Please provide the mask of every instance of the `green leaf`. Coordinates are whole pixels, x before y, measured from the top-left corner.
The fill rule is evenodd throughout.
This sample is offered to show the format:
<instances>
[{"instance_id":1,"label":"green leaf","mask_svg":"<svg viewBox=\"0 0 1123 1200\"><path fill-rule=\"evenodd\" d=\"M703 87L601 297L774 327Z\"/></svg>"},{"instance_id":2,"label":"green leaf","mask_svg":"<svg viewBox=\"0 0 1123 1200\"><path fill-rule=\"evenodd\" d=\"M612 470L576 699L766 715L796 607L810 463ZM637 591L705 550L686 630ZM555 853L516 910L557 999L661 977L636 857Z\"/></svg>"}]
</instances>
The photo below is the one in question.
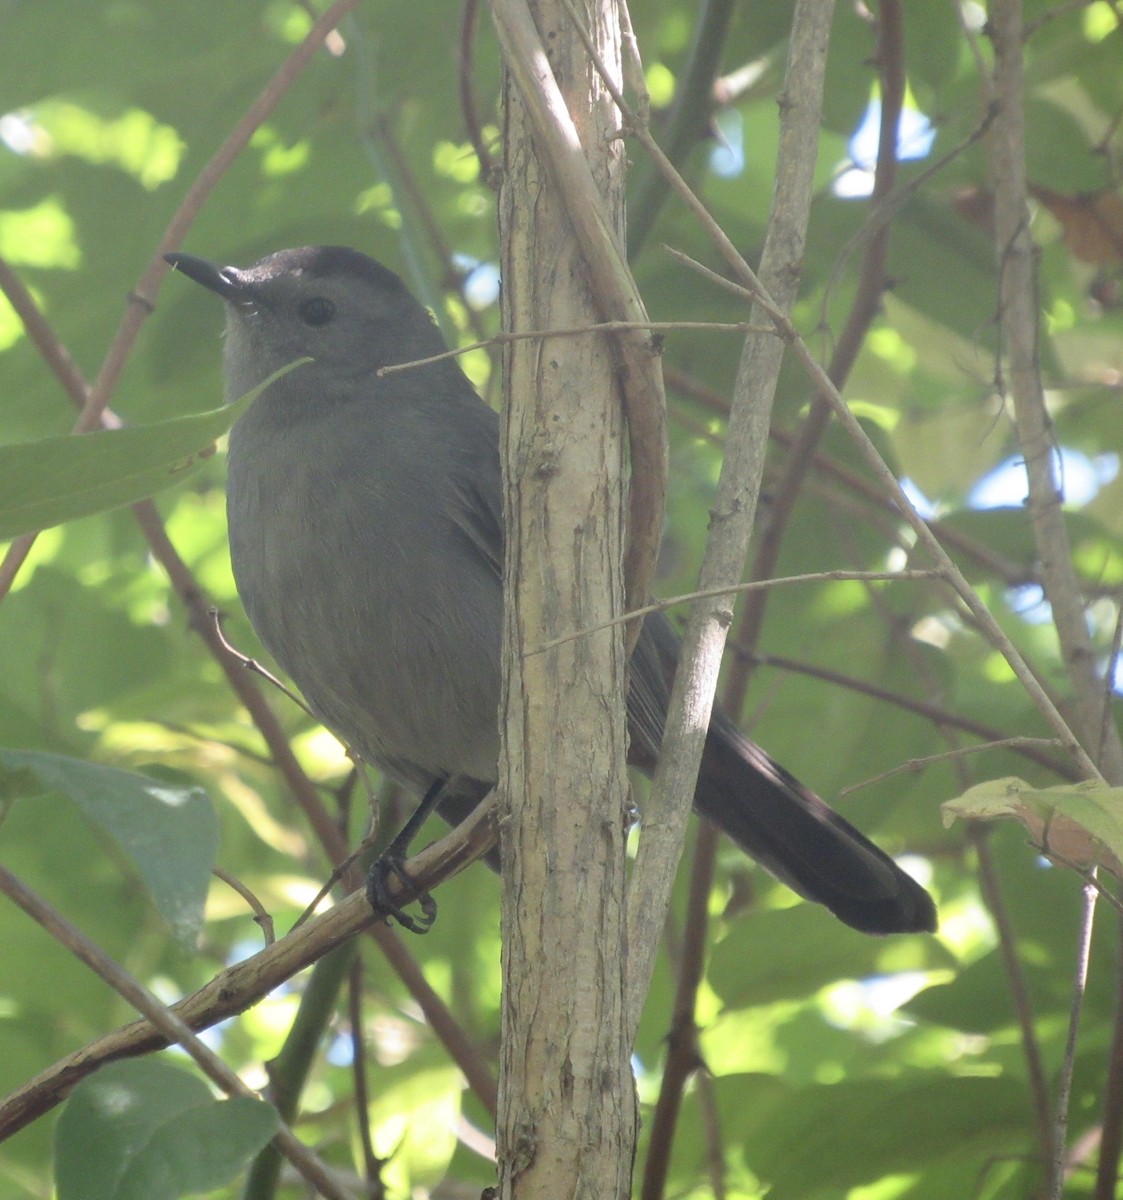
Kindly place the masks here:
<instances>
[{"instance_id":1,"label":"green leaf","mask_svg":"<svg viewBox=\"0 0 1123 1200\"><path fill-rule=\"evenodd\" d=\"M217 848L217 817L207 794L195 785L159 780L150 776L49 753L0 749L0 801L60 792L72 800L89 819L110 836L138 872L154 902L182 946L191 951L202 924L204 904Z\"/></svg>"},{"instance_id":2,"label":"green leaf","mask_svg":"<svg viewBox=\"0 0 1123 1200\"><path fill-rule=\"evenodd\" d=\"M1011 777L986 782L971 788L960 797L941 805L945 825L951 825L955 819L991 820L1011 817L1021 822L1044 852L1076 866L1103 865L1117 874L1123 873L1123 789L1092 781L1039 789L1017 778Z\"/></svg>"},{"instance_id":3,"label":"green leaf","mask_svg":"<svg viewBox=\"0 0 1123 1200\"><path fill-rule=\"evenodd\" d=\"M923 990L903 1007L906 1014L927 1023L982 1036L1016 1028L1017 1016L1010 1003L1006 970L998 951L993 951L963 968L949 983L941 983ZM1033 1012L1038 1016L1063 1014L1071 1003L1071 997L1060 984L1059 973L1035 963L1023 963L1022 970L1029 993Z\"/></svg>"},{"instance_id":4,"label":"green leaf","mask_svg":"<svg viewBox=\"0 0 1123 1200\"><path fill-rule=\"evenodd\" d=\"M213 451L213 441L227 431L260 392L306 359L287 365L231 405L140 427L96 431L84 436L63 435L0 447L0 538L9 538L136 502L183 480L200 468Z\"/></svg>"},{"instance_id":5,"label":"green leaf","mask_svg":"<svg viewBox=\"0 0 1123 1200\"><path fill-rule=\"evenodd\" d=\"M163 1200L210 1190L230 1180L274 1135L280 1124L276 1111L268 1104L246 1097L235 1097L222 1102L216 1101L185 1111L179 1120L167 1124L155 1131L149 1145L132 1160L121 1182L120 1200Z\"/></svg>"},{"instance_id":6,"label":"green leaf","mask_svg":"<svg viewBox=\"0 0 1123 1200\"><path fill-rule=\"evenodd\" d=\"M808 1088L776 1102L764 1123L750 1125L745 1140L746 1160L761 1179L771 1184L769 1200L794 1200L825 1192L833 1195L891 1174L922 1174L929 1163L982 1145L993 1156L1023 1144L1026 1097L1018 1081L999 1078L911 1077L894 1080L869 1080ZM726 1135L736 1140L741 1132L733 1126Z\"/></svg>"},{"instance_id":7,"label":"green leaf","mask_svg":"<svg viewBox=\"0 0 1123 1200\"><path fill-rule=\"evenodd\" d=\"M216 1102L202 1081L157 1059L108 1065L77 1087L61 1113L55 1138L55 1171L58 1200L168 1200L213 1189L231 1180L248 1160L272 1137L280 1124L273 1107L248 1097Z\"/></svg>"},{"instance_id":8,"label":"green leaf","mask_svg":"<svg viewBox=\"0 0 1123 1200\"><path fill-rule=\"evenodd\" d=\"M886 971L885 952L890 951L897 957L891 969L930 969L951 964L948 955L931 939L913 939L910 947L904 938L887 942L847 929L816 905L802 904L787 909L753 914L752 918L738 922L715 948L707 978L726 1006L762 1005L784 1000L804 1000L840 978L862 978Z\"/></svg>"}]
</instances>

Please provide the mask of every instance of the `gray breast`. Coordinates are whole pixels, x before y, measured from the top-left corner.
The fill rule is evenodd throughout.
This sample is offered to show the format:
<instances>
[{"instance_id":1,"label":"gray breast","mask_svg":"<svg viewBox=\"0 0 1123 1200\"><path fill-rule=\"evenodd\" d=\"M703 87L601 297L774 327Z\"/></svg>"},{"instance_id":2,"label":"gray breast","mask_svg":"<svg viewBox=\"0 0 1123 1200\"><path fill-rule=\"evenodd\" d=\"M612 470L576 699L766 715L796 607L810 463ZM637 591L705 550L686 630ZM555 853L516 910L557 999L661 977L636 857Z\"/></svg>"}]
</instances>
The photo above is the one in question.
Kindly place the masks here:
<instances>
[{"instance_id":1,"label":"gray breast","mask_svg":"<svg viewBox=\"0 0 1123 1200\"><path fill-rule=\"evenodd\" d=\"M464 468L463 455L450 454L438 429L428 438L415 410L403 434L392 414L381 413L376 438L360 418L353 437L341 439L322 421L263 424L251 408L230 437L228 486L231 555L239 593L258 635L322 719L358 753L412 787L424 789L439 776L465 774L483 781L494 781L498 754L499 646L502 598L495 558L474 549L457 514L459 488L454 473Z\"/></svg>"}]
</instances>

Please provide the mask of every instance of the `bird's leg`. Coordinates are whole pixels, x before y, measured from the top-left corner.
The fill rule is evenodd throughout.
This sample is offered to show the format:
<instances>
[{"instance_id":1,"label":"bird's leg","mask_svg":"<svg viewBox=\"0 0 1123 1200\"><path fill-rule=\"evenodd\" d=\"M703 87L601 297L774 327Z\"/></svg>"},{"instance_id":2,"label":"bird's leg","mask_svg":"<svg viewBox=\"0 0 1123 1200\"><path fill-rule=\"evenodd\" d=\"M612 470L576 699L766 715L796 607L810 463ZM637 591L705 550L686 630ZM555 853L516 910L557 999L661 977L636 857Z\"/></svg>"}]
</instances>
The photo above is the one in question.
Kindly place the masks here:
<instances>
[{"instance_id":1,"label":"bird's leg","mask_svg":"<svg viewBox=\"0 0 1123 1200\"><path fill-rule=\"evenodd\" d=\"M426 934L434 923L437 912L436 902L428 892L423 892L416 897L423 914L419 921L404 911L390 896L387 883L390 874L396 875L407 888L414 888L414 881L403 868L410 844L423 824L438 806L448 785L448 779L443 777L436 780L425 794L420 804L400 831L372 865L368 875L366 890L368 901L377 914L394 917L405 929L416 934Z\"/></svg>"}]
</instances>

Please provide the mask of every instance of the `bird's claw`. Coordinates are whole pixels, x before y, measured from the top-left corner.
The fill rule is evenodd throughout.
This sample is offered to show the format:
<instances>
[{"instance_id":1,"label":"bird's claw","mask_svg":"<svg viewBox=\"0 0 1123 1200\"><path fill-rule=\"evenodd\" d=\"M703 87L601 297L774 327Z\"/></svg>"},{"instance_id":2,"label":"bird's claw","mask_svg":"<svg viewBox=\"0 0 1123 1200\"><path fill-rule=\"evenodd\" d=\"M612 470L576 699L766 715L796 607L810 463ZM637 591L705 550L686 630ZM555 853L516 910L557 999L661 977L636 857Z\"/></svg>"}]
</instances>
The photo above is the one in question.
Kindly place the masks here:
<instances>
[{"instance_id":1,"label":"bird's claw","mask_svg":"<svg viewBox=\"0 0 1123 1200\"><path fill-rule=\"evenodd\" d=\"M366 887L367 900L378 915L395 918L403 928L415 934L426 934L431 928L437 916L437 904L429 892L423 891L414 897L423 911L420 920L407 913L390 895L387 879L394 874L410 890L415 889L415 882L404 869L403 858L387 852L375 861L369 872Z\"/></svg>"}]
</instances>

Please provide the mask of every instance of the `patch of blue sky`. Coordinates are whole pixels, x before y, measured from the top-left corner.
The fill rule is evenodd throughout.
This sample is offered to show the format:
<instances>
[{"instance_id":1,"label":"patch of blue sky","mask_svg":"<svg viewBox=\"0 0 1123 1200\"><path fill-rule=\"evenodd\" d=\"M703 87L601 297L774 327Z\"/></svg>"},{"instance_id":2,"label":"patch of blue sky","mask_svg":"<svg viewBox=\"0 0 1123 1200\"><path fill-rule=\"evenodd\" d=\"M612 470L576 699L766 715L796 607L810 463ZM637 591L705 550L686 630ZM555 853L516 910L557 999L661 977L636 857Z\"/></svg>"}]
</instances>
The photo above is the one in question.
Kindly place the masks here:
<instances>
[{"instance_id":1,"label":"patch of blue sky","mask_svg":"<svg viewBox=\"0 0 1123 1200\"><path fill-rule=\"evenodd\" d=\"M724 178L733 178L739 176L745 168L743 121L741 114L736 108L726 108L718 114L715 121L718 143L711 151L709 161L710 169L718 176Z\"/></svg>"},{"instance_id":2,"label":"patch of blue sky","mask_svg":"<svg viewBox=\"0 0 1123 1200\"><path fill-rule=\"evenodd\" d=\"M939 516L942 510L940 505L926 496L912 479L905 477L899 480L902 489L921 517L926 520L932 520Z\"/></svg>"},{"instance_id":3,"label":"patch of blue sky","mask_svg":"<svg viewBox=\"0 0 1123 1200\"><path fill-rule=\"evenodd\" d=\"M836 178L833 187L834 193L841 198L862 198L871 195L880 138L881 100L875 96L870 102L857 129L848 143L849 162ZM900 115L897 132L897 156L900 161L920 160L927 157L935 140L936 130L926 115L917 108L906 105Z\"/></svg>"},{"instance_id":4,"label":"patch of blue sky","mask_svg":"<svg viewBox=\"0 0 1123 1200\"><path fill-rule=\"evenodd\" d=\"M1062 447L1059 451L1058 471L1066 505L1077 508L1088 504L1103 486L1111 482L1119 473L1119 455L1107 453L1091 457L1073 449ZM1020 456L1013 456L999 464L979 480L968 496L967 505L975 509L1018 506L1025 504L1028 490L1024 461ZM1007 591L1007 600L1012 610L1028 623L1037 625L1049 623L1052 619L1051 608L1038 584L1027 584Z\"/></svg>"},{"instance_id":5,"label":"patch of blue sky","mask_svg":"<svg viewBox=\"0 0 1123 1200\"><path fill-rule=\"evenodd\" d=\"M1077 450L1060 447L1058 468L1065 504L1074 507L1083 507L1093 499L1102 487L1114 480L1119 472L1119 456L1114 453L1104 453L1091 457ZM1022 505L1028 496L1024 462L1020 456L1013 456L998 465L980 479L967 497L967 506L977 509Z\"/></svg>"},{"instance_id":6,"label":"patch of blue sky","mask_svg":"<svg viewBox=\"0 0 1123 1200\"><path fill-rule=\"evenodd\" d=\"M452 256L456 267L464 273L463 294L466 302L477 311L488 307L498 300L500 288L500 275L498 266L493 263L479 260L467 255L457 253Z\"/></svg>"}]
</instances>

